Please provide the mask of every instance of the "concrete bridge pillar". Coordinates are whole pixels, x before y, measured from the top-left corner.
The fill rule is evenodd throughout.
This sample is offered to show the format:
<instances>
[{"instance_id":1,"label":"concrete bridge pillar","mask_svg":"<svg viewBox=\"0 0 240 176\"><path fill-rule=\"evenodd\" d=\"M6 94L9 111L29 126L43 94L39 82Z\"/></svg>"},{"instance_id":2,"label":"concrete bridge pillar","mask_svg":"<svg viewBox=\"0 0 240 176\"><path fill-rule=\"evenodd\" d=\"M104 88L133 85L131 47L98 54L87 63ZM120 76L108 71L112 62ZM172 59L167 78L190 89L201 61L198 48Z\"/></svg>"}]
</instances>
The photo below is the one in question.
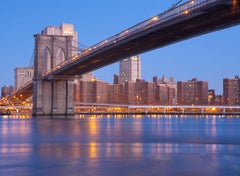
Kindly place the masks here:
<instances>
[{"instance_id":1,"label":"concrete bridge pillar","mask_svg":"<svg viewBox=\"0 0 240 176\"><path fill-rule=\"evenodd\" d=\"M35 40L34 61L34 67L33 90L33 115L71 115L74 113L73 108L73 81L74 81L73 77L59 76L52 75L48 77L43 77L43 74L55 67L59 64L72 56L72 36L59 36L38 34L34 36Z\"/></svg>"}]
</instances>

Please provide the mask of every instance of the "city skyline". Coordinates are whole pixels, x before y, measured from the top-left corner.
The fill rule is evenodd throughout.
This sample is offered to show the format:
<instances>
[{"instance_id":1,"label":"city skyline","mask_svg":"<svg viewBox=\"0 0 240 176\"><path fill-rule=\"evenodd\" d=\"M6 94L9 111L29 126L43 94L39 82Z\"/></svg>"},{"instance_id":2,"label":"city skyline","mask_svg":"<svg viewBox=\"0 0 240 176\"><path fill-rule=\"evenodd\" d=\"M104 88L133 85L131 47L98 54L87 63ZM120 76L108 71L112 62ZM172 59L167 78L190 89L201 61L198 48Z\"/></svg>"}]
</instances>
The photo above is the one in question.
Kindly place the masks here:
<instances>
[{"instance_id":1,"label":"city skyline","mask_svg":"<svg viewBox=\"0 0 240 176\"><path fill-rule=\"evenodd\" d=\"M90 46L142 21L166 10L177 1L160 2L155 2L143 1L139 2L134 0L130 2L126 1L120 2L113 2L106 0L103 2L95 2L94 5L90 2L80 2L79 5L72 1L66 3L75 5L68 8L64 1L59 1L57 8L53 8L57 5L53 2L44 1L36 7L34 2L27 0L20 3L16 1L4 2L1 7L1 14L2 22L7 28L2 27L0 30L1 38L2 63L1 74L0 85L14 85L14 69L18 67L26 67L31 60L34 44L33 34L40 33L42 29L50 25L59 26L62 22L74 24L75 28L79 35L79 42L85 45ZM218 94L222 94L222 80L225 78L234 77L237 73L239 76L238 55L238 50L237 45L240 38L238 34L239 26L201 36L162 48L147 53L141 54L142 60L142 79L149 81L155 76L165 75L174 77L176 81L183 80L188 80L196 76L200 80L205 80L209 82L209 89L215 89ZM113 80L112 75L118 73L118 62L113 65L94 71L94 75L98 79L109 82ZM17 9L13 12L9 9ZM43 4L48 4L46 8Z\"/></svg>"}]
</instances>

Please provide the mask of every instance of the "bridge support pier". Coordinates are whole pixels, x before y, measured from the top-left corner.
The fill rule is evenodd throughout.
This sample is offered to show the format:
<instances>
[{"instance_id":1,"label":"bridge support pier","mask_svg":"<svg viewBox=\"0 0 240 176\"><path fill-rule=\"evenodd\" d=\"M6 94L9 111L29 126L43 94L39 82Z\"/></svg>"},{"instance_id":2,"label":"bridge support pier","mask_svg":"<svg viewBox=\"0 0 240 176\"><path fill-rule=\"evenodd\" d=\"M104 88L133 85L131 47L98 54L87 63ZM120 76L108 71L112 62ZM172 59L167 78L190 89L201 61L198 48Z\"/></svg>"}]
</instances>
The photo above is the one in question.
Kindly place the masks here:
<instances>
[{"instance_id":1,"label":"bridge support pier","mask_svg":"<svg viewBox=\"0 0 240 176\"><path fill-rule=\"evenodd\" d=\"M52 114L55 115L62 115L60 114L66 115L70 115L74 114L73 105L73 81L71 80L65 80L67 81L62 80L60 81L54 81L53 84L53 91Z\"/></svg>"},{"instance_id":2,"label":"bridge support pier","mask_svg":"<svg viewBox=\"0 0 240 176\"><path fill-rule=\"evenodd\" d=\"M35 95L33 100L34 104L33 109L33 115L38 115L36 116L43 115L72 115L74 114L73 103L73 80L36 80L35 82L34 80L34 85Z\"/></svg>"},{"instance_id":3,"label":"bridge support pier","mask_svg":"<svg viewBox=\"0 0 240 176\"><path fill-rule=\"evenodd\" d=\"M33 91L33 115L37 116L44 115L48 116L55 115L74 115L73 101L74 103L73 94L73 86L74 76L70 76L46 74L44 73L51 73L51 70L69 58L73 56L73 45L72 36L65 36L37 34L38 35L34 35L35 39L34 62L34 68Z\"/></svg>"}]
</instances>

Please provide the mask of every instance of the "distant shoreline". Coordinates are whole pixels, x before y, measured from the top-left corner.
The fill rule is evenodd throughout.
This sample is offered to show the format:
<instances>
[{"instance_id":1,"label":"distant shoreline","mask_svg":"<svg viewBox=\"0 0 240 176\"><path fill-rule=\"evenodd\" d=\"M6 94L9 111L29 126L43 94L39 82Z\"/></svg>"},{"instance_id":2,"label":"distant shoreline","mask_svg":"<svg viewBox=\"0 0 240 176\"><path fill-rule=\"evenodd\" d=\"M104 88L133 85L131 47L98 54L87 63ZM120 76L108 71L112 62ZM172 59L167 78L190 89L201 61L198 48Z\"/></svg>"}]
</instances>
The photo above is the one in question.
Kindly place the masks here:
<instances>
[{"instance_id":1,"label":"distant shoreline","mask_svg":"<svg viewBox=\"0 0 240 176\"><path fill-rule=\"evenodd\" d=\"M195 116L204 115L218 115L220 116L224 115L231 116L233 115L240 116L240 112L76 112L72 115L74 116L75 115L197 115ZM30 113L18 113L14 112L16 113L0 113L1 116L7 115L8 116L17 116L15 115L24 116L32 116L32 114ZM68 116L70 115L62 114L55 114L51 115L40 115L43 116Z\"/></svg>"}]
</instances>

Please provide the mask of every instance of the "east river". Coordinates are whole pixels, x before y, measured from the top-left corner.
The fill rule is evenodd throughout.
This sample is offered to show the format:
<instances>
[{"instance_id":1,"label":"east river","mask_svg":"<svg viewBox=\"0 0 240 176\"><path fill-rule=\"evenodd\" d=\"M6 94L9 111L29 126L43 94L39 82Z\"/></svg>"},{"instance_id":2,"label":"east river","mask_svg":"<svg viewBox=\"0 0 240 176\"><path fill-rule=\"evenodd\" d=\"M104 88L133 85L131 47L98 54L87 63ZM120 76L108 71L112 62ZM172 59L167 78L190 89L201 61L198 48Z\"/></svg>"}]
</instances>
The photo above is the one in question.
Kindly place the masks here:
<instances>
[{"instance_id":1,"label":"east river","mask_svg":"<svg viewBox=\"0 0 240 176\"><path fill-rule=\"evenodd\" d=\"M142 176L158 175L208 176L234 176L240 175L240 118L232 116L77 116L73 118L49 118L45 117L39 118L26 118L6 116L0 116L0 175L3 176L110 176Z\"/></svg>"}]
</instances>

